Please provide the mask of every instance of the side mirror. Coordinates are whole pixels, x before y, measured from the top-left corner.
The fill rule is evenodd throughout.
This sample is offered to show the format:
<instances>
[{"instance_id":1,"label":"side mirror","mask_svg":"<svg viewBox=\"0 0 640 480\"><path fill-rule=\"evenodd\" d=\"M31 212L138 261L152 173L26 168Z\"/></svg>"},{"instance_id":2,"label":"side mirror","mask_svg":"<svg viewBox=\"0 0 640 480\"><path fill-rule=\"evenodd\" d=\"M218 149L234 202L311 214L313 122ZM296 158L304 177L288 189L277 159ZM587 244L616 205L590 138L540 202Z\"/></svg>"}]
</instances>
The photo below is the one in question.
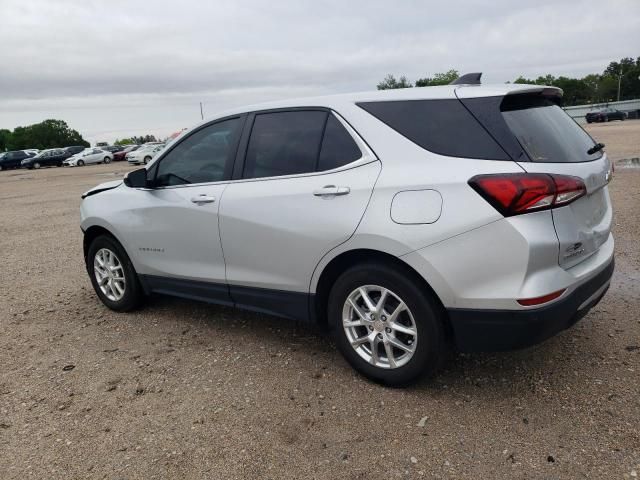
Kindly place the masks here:
<instances>
[{"instance_id":1,"label":"side mirror","mask_svg":"<svg viewBox=\"0 0 640 480\"><path fill-rule=\"evenodd\" d=\"M127 174L124 179L124 184L131 188L150 188L150 183L147 177L147 172L146 168L140 168L132 171Z\"/></svg>"}]
</instances>

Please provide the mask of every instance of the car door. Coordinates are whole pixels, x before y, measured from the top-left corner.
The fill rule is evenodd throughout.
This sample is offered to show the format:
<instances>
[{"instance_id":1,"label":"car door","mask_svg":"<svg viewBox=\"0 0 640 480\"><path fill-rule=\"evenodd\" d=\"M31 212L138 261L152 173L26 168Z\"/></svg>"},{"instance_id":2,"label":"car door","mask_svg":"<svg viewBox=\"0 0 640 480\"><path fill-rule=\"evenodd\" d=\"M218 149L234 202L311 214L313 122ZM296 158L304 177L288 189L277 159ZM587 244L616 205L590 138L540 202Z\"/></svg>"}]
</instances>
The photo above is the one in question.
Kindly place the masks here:
<instances>
[{"instance_id":1,"label":"car door","mask_svg":"<svg viewBox=\"0 0 640 480\"><path fill-rule=\"evenodd\" d=\"M85 163L90 164L88 163L95 164L100 163L106 154L101 150L99 149L93 149L91 153L87 156Z\"/></svg>"},{"instance_id":2,"label":"car door","mask_svg":"<svg viewBox=\"0 0 640 480\"><path fill-rule=\"evenodd\" d=\"M228 301L228 290L225 283L225 268L218 227L218 212L221 198L231 175L242 123L245 117L240 116L220 120L197 129L174 145L148 168L148 177L152 185L152 189L141 189L136 192L136 197L128 211L130 226L127 230L128 240L138 269L152 289L205 300Z\"/></svg>"},{"instance_id":3,"label":"car door","mask_svg":"<svg viewBox=\"0 0 640 480\"><path fill-rule=\"evenodd\" d=\"M380 169L380 163L366 145L349 126L329 111L322 109L261 112L249 116L240 149L233 180L226 189L220 207L220 228L226 264L226 276L232 298L239 306L296 318L306 318L309 287L312 274L320 259L329 251L347 240L354 232L365 210Z\"/></svg>"}]
</instances>

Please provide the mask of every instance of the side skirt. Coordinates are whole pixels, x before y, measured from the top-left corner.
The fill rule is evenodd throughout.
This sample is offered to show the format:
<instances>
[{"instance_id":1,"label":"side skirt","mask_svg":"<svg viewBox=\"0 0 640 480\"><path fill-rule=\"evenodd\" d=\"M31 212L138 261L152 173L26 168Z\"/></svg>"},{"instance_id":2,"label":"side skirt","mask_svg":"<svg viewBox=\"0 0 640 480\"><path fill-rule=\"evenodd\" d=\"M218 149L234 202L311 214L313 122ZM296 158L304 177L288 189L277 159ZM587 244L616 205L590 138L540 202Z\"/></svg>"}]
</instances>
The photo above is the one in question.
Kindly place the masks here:
<instances>
[{"instance_id":1,"label":"side skirt","mask_svg":"<svg viewBox=\"0 0 640 480\"><path fill-rule=\"evenodd\" d=\"M314 295L298 292L257 288L198 281L150 275L139 275L140 282L146 294L155 293L162 294L227 306L233 306L242 309L305 322L314 321L310 306L313 305Z\"/></svg>"}]
</instances>

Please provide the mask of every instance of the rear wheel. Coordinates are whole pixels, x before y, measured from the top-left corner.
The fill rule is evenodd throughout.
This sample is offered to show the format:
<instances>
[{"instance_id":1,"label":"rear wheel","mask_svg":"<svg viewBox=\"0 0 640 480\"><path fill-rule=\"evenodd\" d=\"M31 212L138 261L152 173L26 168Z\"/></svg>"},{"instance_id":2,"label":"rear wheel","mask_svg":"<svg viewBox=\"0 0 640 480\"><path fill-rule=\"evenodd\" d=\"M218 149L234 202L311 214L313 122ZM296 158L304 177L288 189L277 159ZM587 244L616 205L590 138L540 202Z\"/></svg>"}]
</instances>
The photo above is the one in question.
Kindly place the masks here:
<instances>
[{"instance_id":1,"label":"rear wheel","mask_svg":"<svg viewBox=\"0 0 640 480\"><path fill-rule=\"evenodd\" d=\"M379 263L368 263L355 266L343 273L335 283L329 295L328 314L338 348L347 360L357 371L376 382L396 386L408 384L422 376L435 373L440 367L445 357L446 348L442 315L436 302L415 281L399 269Z\"/></svg>"},{"instance_id":2,"label":"rear wheel","mask_svg":"<svg viewBox=\"0 0 640 480\"><path fill-rule=\"evenodd\" d=\"M101 301L109 308L116 311L131 311L140 305L143 297L143 292L134 268L128 256L120 244L110 236L102 235L93 240L88 250L87 259L87 268L93 287Z\"/></svg>"},{"instance_id":3,"label":"rear wheel","mask_svg":"<svg viewBox=\"0 0 640 480\"><path fill-rule=\"evenodd\" d=\"M104 158L103 161L105 164L109 164L111 162L111 158L107 156L107 157Z\"/></svg>"}]
</instances>

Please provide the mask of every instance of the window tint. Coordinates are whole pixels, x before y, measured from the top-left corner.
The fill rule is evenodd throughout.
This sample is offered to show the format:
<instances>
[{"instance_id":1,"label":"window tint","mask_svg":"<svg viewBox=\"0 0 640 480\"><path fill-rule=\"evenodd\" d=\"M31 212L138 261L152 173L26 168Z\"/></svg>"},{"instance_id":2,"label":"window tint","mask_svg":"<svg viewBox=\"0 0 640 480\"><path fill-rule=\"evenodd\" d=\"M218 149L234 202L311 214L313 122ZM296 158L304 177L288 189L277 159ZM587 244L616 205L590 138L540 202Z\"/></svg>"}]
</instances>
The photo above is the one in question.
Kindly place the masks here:
<instances>
[{"instance_id":1,"label":"window tint","mask_svg":"<svg viewBox=\"0 0 640 480\"><path fill-rule=\"evenodd\" d=\"M319 158L317 170L322 171L340 167L361 158L362 154L359 148L353 139L340 122L334 115L329 115L326 126Z\"/></svg>"},{"instance_id":2,"label":"window tint","mask_svg":"<svg viewBox=\"0 0 640 480\"><path fill-rule=\"evenodd\" d=\"M359 106L419 146L434 153L449 156L471 158L499 160L508 160L506 153L457 99L428 100L392 101L359 103Z\"/></svg>"},{"instance_id":3,"label":"window tint","mask_svg":"<svg viewBox=\"0 0 640 480\"><path fill-rule=\"evenodd\" d=\"M231 156L235 149L235 139L240 119L234 118L210 125L199 130L187 137L178 144L165 156L161 159L157 169L156 186L166 186L220 181L225 179L225 171Z\"/></svg>"},{"instance_id":4,"label":"window tint","mask_svg":"<svg viewBox=\"0 0 640 480\"><path fill-rule=\"evenodd\" d=\"M578 162L596 160L602 156L601 150L590 155L586 152L596 144L589 135L555 103L541 95L509 95L504 98L501 107L502 116L509 128L518 140L532 162Z\"/></svg>"},{"instance_id":5,"label":"window tint","mask_svg":"<svg viewBox=\"0 0 640 480\"><path fill-rule=\"evenodd\" d=\"M255 178L315 172L323 129L328 113L323 111L292 111L256 114L248 145L243 174L243 178Z\"/></svg>"}]
</instances>

